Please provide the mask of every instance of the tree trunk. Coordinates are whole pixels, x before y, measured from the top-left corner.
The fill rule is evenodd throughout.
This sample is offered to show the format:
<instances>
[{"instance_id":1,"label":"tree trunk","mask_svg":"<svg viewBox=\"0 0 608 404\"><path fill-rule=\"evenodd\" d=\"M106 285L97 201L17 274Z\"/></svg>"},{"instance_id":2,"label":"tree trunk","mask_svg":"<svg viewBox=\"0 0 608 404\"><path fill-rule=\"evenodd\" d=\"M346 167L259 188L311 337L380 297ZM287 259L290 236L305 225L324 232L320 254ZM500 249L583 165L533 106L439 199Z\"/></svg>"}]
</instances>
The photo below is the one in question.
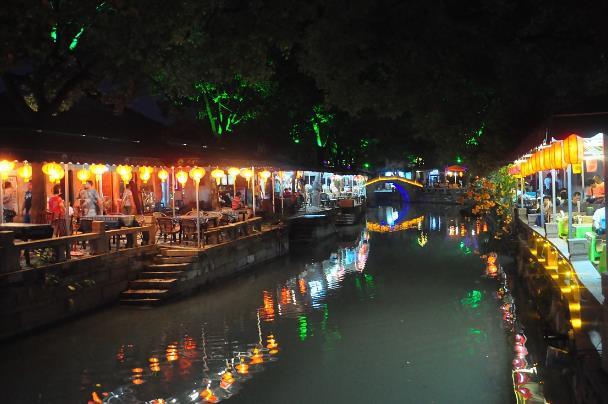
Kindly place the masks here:
<instances>
[{"instance_id":1,"label":"tree trunk","mask_svg":"<svg viewBox=\"0 0 608 404\"><path fill-rule=\"evenodd\" d=\"M31 162L33 172L32 179L32 207L30 212L32 220L32 223L45 223L46 221L47 200L46 187L46 178L42 171L42 163Z\"/></svg>"}]
</instances>

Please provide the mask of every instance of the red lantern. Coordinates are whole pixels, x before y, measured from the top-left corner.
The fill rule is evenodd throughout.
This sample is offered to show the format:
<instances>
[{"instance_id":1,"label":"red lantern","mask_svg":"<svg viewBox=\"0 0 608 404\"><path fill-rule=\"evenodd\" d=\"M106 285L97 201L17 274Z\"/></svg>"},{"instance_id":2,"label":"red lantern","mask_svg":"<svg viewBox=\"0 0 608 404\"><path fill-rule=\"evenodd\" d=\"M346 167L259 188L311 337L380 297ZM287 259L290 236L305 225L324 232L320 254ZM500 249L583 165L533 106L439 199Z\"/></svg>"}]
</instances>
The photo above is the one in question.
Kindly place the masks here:
<instances>
[{"instance_id":1,"label":"red lantern","mask_svg":"<svg viewBox=\"0 0 608 404\"><path fill-rule=\"evenodd\" d=\"M575 134L572 134L565 139L563 147L564 161L568 164L576 164L584 160L584 144L583 140Z\"/></svg>"},{"instance_id":2,"label":"red lantern","mask_svg":"<svg viewBox=\"0 0 608 404\"><path fill-rule=\"evenodd\" d=\"M515 374L515 382L518 386L519 385L526 383L530 380L528 373L518 372L516 373Z\"/></svg>"},{"instance_id":3,"label":"red lantern","mask_svg":"<svg viewBox=\"0 0 608 404\"><path fill-rule=\"evenodd\" d=\"M528 388L524 387L520 387L516 390L525 400L529 400L532 396L533 395L531 391Z\"/></svg>"},{"instance_id":4,"label":"red lantern","mask_svg":"<svg viewBox=\"0 0 608 404\"><path fill-rule=\"evenodd\" d=\"M589 172L595 172L597 169L597 160L586 160L585 163L586 171Z\"/></svg>"}]
</instances>

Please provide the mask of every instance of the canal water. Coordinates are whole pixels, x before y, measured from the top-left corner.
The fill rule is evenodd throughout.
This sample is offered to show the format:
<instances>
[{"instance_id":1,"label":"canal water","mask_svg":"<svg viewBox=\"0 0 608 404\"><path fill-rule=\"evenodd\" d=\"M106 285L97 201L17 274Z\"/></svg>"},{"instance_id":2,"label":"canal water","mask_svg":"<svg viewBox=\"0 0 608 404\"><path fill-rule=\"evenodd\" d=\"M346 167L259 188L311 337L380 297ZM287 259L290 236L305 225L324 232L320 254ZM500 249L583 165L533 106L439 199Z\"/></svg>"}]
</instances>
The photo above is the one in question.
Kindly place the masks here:
<instances>
[{"instance_id":1,"label":"canal water","mask_svg":"<svg viewBox=\"0 0 608 404\"><path fill-rule=\"evenodd\" d=\"M202 402L200 397L233 403L513 403L510 366L512 354L495 297L496 280L484 277L483 250L489 235L483 221L462 218L454 208L438 207L424 209L405 206L401 208L384 207L367 211L367 225L344 229L336 239L274 261L237 278L206 289L196 295L152 309L115 306L6 343L0 348L3 403L82 403L93 402L126 403L179 403ZM229 367L232 377L222 373Z\"/></svg>"}]
</instances>

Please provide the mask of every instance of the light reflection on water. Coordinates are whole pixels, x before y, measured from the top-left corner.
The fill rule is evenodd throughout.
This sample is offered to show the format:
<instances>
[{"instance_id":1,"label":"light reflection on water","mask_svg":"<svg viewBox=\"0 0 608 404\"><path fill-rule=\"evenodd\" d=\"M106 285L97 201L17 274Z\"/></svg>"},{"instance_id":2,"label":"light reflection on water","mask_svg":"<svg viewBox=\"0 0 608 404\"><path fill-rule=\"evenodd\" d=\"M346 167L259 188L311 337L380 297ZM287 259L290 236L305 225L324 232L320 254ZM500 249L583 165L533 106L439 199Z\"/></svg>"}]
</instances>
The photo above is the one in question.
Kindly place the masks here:
<instances>
[{"instance_id":1,"label":"light reflection on water","mask_svg":"<svg viewBox=\"0 0 608 404\"><path fill-rule=\"evenodd\" d=\"M472 257L480 248L479 236L485 234L483 221L466 221L448 211L406 209L382 208L368 213L367 226L329 252L293 256L270 263L265 270L223 284L195 296L151 310L116 307L23 339L5 348L8 366L33 375L31 385L8 375L16 402L81 402L102 400L112 402L212 402L230 398L230 402L378 402L380 396L384 402L507 402L509 387L503 379L508 354L495 308L487 303L490 288L480 278L480 263ZM57 374L43 378L44 370L25 365L42 356L56 365ZM70 360L61 355L70 351Z\"/></svg>"}]
</instances>

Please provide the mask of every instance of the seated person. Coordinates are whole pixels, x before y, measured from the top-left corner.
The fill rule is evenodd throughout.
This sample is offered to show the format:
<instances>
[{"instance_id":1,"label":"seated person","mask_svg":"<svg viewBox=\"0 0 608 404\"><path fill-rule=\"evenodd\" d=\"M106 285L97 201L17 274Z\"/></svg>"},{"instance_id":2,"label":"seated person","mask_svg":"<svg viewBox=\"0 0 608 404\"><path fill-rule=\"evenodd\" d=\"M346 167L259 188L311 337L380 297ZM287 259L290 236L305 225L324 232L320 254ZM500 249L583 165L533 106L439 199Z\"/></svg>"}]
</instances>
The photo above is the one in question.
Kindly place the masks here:
<instances>
[{"instance_id":1,"label":"seated person","mask_svg":"<svg viewBox=\"0 0 608 404\"><path fill-rule=\"evenodd\" d=\"M231 207L233 210L237 210L240 209L242 204L241 199L241 193L239 190L235 195L231 202Z\"/></svg>"},{"instance_id":2,"label":"seated person","mask_svg":"<svg viewBox=\"0 0 608 404\"><path fill-rule=\"evenodd\" d=\"M591 194L587 201L591 203L598 203L604 201L604 183L600 177L596 175L593 178L593 183L590 188Z\"/></svg>"},{"instance_id":3,"label":"seated person","mask_svg":"<svg viewBox=\"0 0 608 404\"><path fill-rule=\"evenodd\" d=\"M593 227L596 232L598 235L605 234L606 229L605 218L605 207L604 207L597 209L593 215Z\"/></svg>"},{"instance_id":4,"label":"seated person","mask_svg":"<svg viewBox=\"0 0 608 404\"><path fill-rule=\"evenodd\" d=\"M545 223L550 222L551 217L552 213L552 206L551 199L548 195L543 198L543 205L544 221ZM536 219L536 224L537 226L541 226L541 216L539 215ZM539 207L538 213L540 213L540 209Z\"/></svg>"}]
</instances>

